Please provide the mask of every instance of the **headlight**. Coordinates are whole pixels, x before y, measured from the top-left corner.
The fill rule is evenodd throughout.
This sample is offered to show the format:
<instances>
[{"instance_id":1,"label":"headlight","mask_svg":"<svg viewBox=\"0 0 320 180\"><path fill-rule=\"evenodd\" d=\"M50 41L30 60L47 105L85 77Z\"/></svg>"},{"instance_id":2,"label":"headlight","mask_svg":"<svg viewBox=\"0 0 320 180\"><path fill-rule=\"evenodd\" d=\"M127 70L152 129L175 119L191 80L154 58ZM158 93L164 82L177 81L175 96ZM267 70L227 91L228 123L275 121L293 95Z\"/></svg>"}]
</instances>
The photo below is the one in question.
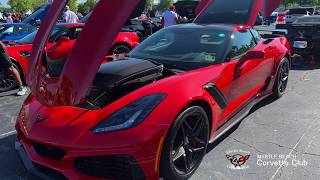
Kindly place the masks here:
<instances>
[{"instance_id":1,"label":"headlight","mask_svg":"<svg viewBox=\"0 0 320 180\"><path fill-rule=\"evenodd\" d=\"M144 120L153 110L166 96L165 94L153 94L151 95L145 96L130 104L114 113L109 117L92 130L94 134L95 133L102 133L115 131L122 130L134 127L136 126Z\"/></svg>"}]
</instances>

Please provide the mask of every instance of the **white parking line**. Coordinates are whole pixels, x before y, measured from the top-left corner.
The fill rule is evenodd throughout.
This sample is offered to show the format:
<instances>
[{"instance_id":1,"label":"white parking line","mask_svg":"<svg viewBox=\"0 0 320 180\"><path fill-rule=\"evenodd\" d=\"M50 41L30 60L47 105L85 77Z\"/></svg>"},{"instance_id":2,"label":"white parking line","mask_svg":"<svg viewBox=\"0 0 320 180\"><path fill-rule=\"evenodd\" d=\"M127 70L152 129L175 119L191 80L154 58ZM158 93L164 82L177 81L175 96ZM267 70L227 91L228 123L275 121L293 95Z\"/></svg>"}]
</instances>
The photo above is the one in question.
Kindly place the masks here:
<instances>
[{"instance_id":1,"label":"white parking line","mask_svg":"<svg viewBox=\"0 0 320 180\"><path fill-rule=\"evenodd\" d=\"M0 139L4 138L11 135L16 134L16 133L15 129L14 131L12 131L2 134L0 134Z\"/></svg>"}]
</instances>

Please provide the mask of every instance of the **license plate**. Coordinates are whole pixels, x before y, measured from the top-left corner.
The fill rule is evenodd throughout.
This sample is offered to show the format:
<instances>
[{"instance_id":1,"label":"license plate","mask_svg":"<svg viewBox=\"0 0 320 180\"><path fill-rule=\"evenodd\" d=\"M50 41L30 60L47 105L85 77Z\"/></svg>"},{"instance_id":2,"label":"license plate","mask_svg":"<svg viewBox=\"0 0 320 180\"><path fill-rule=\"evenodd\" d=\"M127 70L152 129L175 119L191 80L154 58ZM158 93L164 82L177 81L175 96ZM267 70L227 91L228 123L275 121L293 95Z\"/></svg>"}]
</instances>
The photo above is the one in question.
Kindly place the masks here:
<instances>
[{"instance_id":1,"label":"license plate","mask_svg":"<svg viewBox=\"0 0 320 180\"><path fill-rule=\"evenodd\" d=\"M303 49L307 48L308 43L306 42L308 41L295 41L293 47L296 48Z\"/></svg>"}]
</instances>

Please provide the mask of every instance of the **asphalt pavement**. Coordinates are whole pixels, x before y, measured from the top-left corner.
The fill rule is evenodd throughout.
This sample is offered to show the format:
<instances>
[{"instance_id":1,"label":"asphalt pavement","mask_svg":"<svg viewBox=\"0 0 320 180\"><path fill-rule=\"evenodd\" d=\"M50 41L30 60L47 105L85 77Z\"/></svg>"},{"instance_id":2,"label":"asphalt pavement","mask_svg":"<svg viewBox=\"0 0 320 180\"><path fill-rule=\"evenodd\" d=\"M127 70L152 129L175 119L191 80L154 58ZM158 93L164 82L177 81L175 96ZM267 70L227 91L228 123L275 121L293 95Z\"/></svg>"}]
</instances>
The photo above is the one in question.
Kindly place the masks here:
<instances>
[{"instance_id":1,"label":"asphalt pavement","mask_svg":"<svg viewBox=\"0 0 320 180\"><path fill-rule=\"evenodd\" d=\"M280 179L307 180L319 179L320 175L320 98L320 65L302 65L298 62L291 72L287 92L281 99L274 101L269 97L257 105L251 112L237 127L233 128L230 132L220 139L220 142L210 145L209 151L199 169L191 179L194 180L206 180L211 179L216 180L247 180ZM0 180L8 180L35 179L27 174L16 154L14 148L15 133L14 130L15 118L25 97L15 97L14 91L0 95ZM231 158L240 160L231 162L227 157Z\"/></svg>"}]
</instances>

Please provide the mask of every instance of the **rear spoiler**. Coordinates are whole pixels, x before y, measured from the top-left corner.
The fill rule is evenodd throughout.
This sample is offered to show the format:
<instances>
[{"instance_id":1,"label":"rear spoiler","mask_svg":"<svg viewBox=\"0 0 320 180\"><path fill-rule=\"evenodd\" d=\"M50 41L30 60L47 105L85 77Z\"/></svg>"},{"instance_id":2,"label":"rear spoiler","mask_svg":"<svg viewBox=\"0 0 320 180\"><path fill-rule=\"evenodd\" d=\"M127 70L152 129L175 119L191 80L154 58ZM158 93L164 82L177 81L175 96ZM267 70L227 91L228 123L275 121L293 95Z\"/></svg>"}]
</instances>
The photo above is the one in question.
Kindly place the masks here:
<instances>
[{"instance_id":1,"label":"rear spoiler","mask_svg":"<svg viewBox=\"0 0 320 180\"><path fill-rule=\"evenodd\" d=\"M289 32L285 29L278 29L274 30L264 29L256 29L255 27L256 32L257 30L259 34L265 39L275 38L280 37L285 37L288 33Z\"/></svg>"}]
</instances>

